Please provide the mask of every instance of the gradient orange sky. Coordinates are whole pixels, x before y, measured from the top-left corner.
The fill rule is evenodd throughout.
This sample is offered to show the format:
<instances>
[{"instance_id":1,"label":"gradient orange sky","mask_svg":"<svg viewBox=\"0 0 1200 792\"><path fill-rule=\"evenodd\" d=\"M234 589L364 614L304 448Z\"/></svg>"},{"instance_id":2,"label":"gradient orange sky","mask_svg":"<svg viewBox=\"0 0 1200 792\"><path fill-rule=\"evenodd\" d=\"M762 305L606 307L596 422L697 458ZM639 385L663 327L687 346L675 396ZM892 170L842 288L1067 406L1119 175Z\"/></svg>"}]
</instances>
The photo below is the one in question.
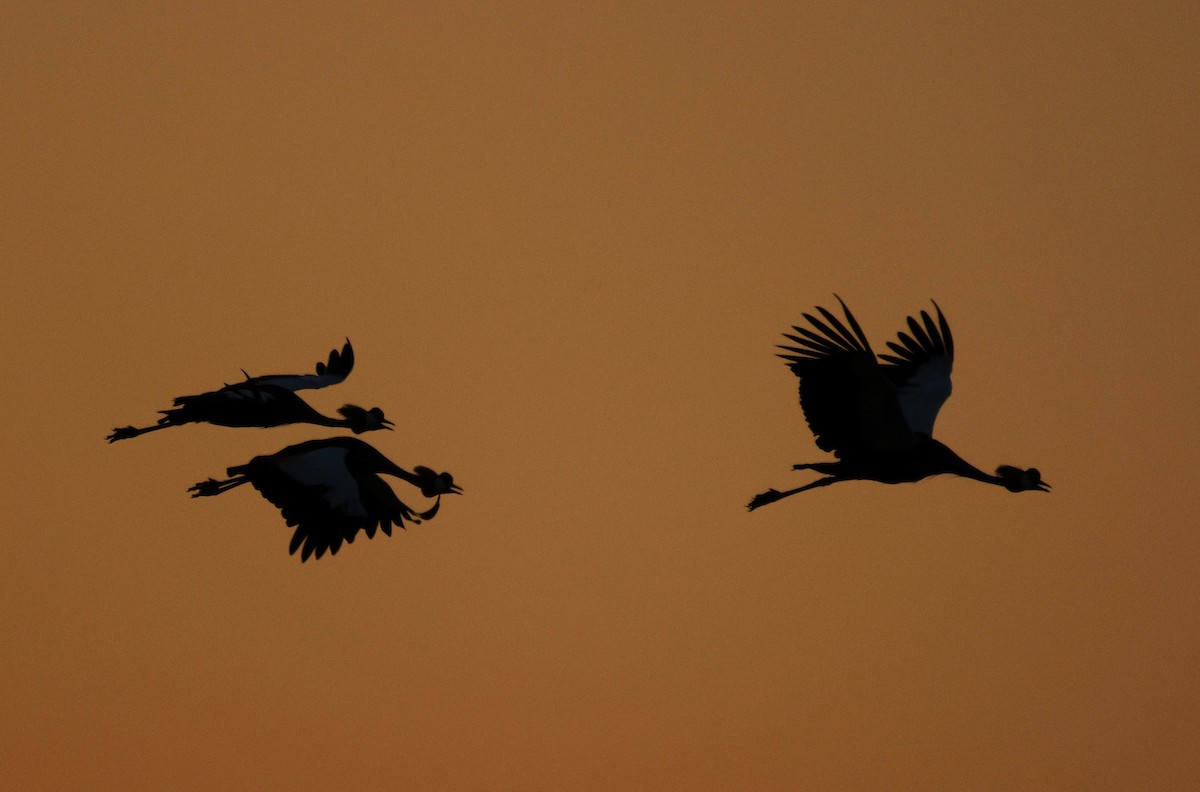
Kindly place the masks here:
<instances>
[{"instance_id":1,"label":"gradient orange sky","mask_svg":"<svg viewBox=\"0 0 1200 792\"><path fill-rule=\"evenodd\" d=\"M16 0L0 7L3 377L5 551L0 556L0 788L18 790L1187 790L1200 788L1200 558L1196 251L1200 248L1200 17L1194 3L510 3L89 4ZM144 422L177 395L203 391L250 373L304 372L349 336L359 359L350 379L311 398L326 413L346 401L384 408L399 430L367 437L397 463L449 469L467 490L433 521L301 566L278 513L249 488L197 502L184 489L232 464L332 430L184 427L108 446L111 427ZM796 404L795 380L773 353L780 332L838 292L879 349L932 296L944 308L958 343L954 395L940 416L937 436L977 466L1039 466L1055 492L1019 495L948 476L909 486L838 484L747 514L751 494L802 480L789 465L821 459Z\"/></svg>"}]
</instances>

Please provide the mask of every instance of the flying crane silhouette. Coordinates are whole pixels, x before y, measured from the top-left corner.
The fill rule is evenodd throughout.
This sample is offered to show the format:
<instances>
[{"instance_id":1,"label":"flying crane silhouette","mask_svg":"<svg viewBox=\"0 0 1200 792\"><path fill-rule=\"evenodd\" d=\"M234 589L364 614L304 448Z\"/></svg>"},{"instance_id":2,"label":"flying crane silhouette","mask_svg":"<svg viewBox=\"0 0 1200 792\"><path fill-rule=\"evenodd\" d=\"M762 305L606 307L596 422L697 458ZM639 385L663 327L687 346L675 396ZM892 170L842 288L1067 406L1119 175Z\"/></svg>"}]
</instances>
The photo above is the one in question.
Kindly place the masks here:
<instances>
[{"instance_id":1,"label":"flying crane silhouette","mask_svg":"<svg viewBox=\"0 0 1200 792\"><path fill-rule=\"evenodd\" d=\"M812 328L795 326L795 334L784 334L794 345L780 345L786 354L779 354L799 380L800 405L819 448L834 453L838 461L794 465L793 470L814 470L826 477L783 492L771 489L755 496L748 504L749 511L807 490L849 480L871 480L886 483L914 482L937 474L953 474L1004 487L1010 491L1049 491L1036 468L1023 469L1003 464L993 476L973 466L932 436L937 413L950 394L954 346L949 326L936 301L937 323L923 309L920 322L909 316L907 323L910 333L899 332L899 343L887 342L894 355L880 354L878 360L858 323L841 298L837 297L849 328L825 308L817 308L824 320L807 313L802 314Z\"/></svg>"},{"instance_id":2,"label":"flying crane silhouette","mask_svg":"<svg viewBox=\"0 0 1200 792\"><path fill-rule=\"evenodd\" d=\"M161 411L163 416L156 424L141 428L130 426L117 428L106 438L110 443L150 432L191 423L207 423L230 427L272 427L297 423L309 423L332 427L345 427L357 434L372 430L391 429L392 424L379 408L365 409L348 403L339 409L340 419L321 414L294 392L299 390L325 387L343 382L354 367L354 354L348 339L341 351L332 350L327 363L317 362L315 374L299 375L270 375L251 377L247 374L245 381L225 386L218 390L174 399L175 408Z\"/></svg>"},{"instance_id":3,"label":"flying crane silhouette","mask_svg":"<svg viewBox=\"0 0 1200 792\"><path fill-rule=\"evenodd\" d=\"M254 457L248 463L227 468L228 480L208 479L189 488L194 497L213 496L250 482L266 499L279 508L288 526L296 527L288 549L294 555L299 548L302 562L313 555L319 559L326 553L336 554L344 543L352 543L360 530L371 540L379 529L391 537L393 523L403 528L405 520L415 524L437 515L443 494L462 494L450 473L437 473L428 467L416 466L412 472L400 468L369 444L355 438L343 437L308 441L289 446L276 453ZM379 474L395 476L417 487L423 496L437 499L427 511L417 512L401 501Z\"/></svg>"}]
</instances>

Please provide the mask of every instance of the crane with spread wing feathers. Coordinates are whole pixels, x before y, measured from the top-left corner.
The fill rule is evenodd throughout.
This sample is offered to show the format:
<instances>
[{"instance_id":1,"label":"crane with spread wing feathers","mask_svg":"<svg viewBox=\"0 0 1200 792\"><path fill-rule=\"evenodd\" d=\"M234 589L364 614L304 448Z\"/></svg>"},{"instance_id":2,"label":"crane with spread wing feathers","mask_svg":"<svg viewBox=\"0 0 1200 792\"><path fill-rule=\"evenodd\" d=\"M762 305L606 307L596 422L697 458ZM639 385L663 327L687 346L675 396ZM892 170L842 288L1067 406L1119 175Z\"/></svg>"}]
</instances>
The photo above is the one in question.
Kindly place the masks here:
<instances>
[{"instance_id":1,"label":"crane with spread wing feathers","mask_svg":"<svg viewBox=\"0 0 1200 792\"><path fill-rule=\"evenodd\" d=\"M371 540L379 529L391 537L393 524L404 528L405 521L416 523L433 518L440 508L442 494L462 494L449 472L439 473L419 465L411 472L397 466L372 446L356 438L342 437L301 442L273 454L256 456L246 464L227 468L228 480L209 479L191 486L192 497L214 496L249 482L280 511L288 526L296 527L288 551L294 555L299 548L303 562L313 555L319 559L327 552L335 555L344 543L352 543L360 530ZM401 501L379 474L393 475L415 486L426 498L437 498L431 508L419 513Z\"/></svg>"},{"instance_id":2,"label":"crane with spread wing feathers","mask_svg":"<svg viewBox=\"0 0 1200 792\"><path fill-rule=\"evenodd\" d=\"M140 428L131 426L116 428L106 439L110 442L132 438L146 433L190 423L208 423L230 427L272 427L297 423L309 423L325 426L350 428L355 434L380 429L391 429L392 422L386 419L381 408L366 409L348 403L339 409L340 419L321 414L294 392L301 390L325 387L343 382L354 367L354 354L348 339L342 350L332 349L327 363L317 362L315 374L299 375L270 375L251 377L247 374L245 380L214 391L174 399L175 408L161 411L162 416L156 424Z\"/></svg>"},{"instance_id":3,"label":"crane with spread wing feathers","mask_svg":"<svg viewBox=\"0 0 1200 792\"><path fill-rule=\"evenodd\" d=\"M907 320L909 333L900 331L897 342L887 343L893 354L875 355L862 329L839 296L846 323L824 308L817 307L822 319L808 313L801 314L811 327L794 326L795 334L784 334L794 345L781 345L782 357L799 380L800 405L819 448L833 453L838 461L794 465L793 470L812 470L826 477L784 492L770 489L755 496L748 505L749 511L807 490L849 480L871 480L886 483L914 482L937 474L953 474L1004 487L1012 492L1050 490L1036 468L1025 469L1003 465L992 475L974 467L932 436L937 413L950 395L954 345L949 325L935 301L936 323L926 310Z\"/></svg>"}]
</instances>

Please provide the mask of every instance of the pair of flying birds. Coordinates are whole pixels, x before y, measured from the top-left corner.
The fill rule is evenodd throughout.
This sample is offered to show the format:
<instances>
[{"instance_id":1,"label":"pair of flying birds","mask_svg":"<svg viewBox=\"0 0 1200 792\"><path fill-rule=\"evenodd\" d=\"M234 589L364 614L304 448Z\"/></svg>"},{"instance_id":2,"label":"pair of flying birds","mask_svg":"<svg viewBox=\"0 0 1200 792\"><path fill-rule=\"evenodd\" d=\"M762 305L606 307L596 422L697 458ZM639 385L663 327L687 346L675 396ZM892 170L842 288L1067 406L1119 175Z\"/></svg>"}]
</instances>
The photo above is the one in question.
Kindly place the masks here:
<instances>
[{"instance_id":1,"label":"pair of flying birds","mask_svg":"<svg viewBox=\"0 0 1200 792\"><path fill-rule=\"evenodd\" d=\"M791 490L760 492L747 505L751 510L804 491L842 481L914 482L937 474L953 474L1004 487L1011 492L1050 490L1037 469L1002 465L993 476L973 466L931 436L938 412L950 394L954 344L949 325L935 301L936 320L926 311L907 319L908 330L887 345L893 354L876 355L852 313L838 296L845 322L818 306L819 317L802 313L809 326L794 326L781 355L799 381L800 405L819 448L833 453L838 460L794 465L793 470L813 470L825 477ZM371 539L379 527L390 536L391 525L431 518L439 510L441 494L461 493L450 475L419 466L412 473L397 467L367 443L350 437L303 442L228 469L229 480L207 480L192 487L193 497L215 495L249 481L281 511L289 526L297 526L289 551L302 548L302 560L337 550L363 530ZM314 375L254 377L209 393L177 398L155 426L118 428L107 438L110 442L189 422L265 427L303 422L351 429L356 433L392 427L381 410L345 405L338 420L320 414L295 394L297 390L322 387L343 381L353 367L353 351L348 340L340 354L336 349ZM418 487L424 496L437 499L429 510L417 513L400 501L378 474L394 475Z\"/></svg>"},{"instance_id":2,"label":"pair of flying birds","mask_svg":"<svg viewBox=\"0 0 1200 792\"><path fill-rule=\"evenodd\" d=\"M226 480L209 479L190 487L193 497L212 496L249 482L280 511L289 526L295 526L289 552L300 550L302 561L337 551L363 531L371 539L380 528L390 537L393 524L403 528L405 522L420 523L437 515L443 494L461 494L450 473L439 473L419 465L410 472L398 466L366 442L354 438L336 437L302 442L228 469ZM206 423L234 427L270 427L299 423L351 429L356 434L393 427L380 408L365 409L348 404L339 409L340 419L322 415L295 392L341 383L354 366L354 351L348 339L342 350L332 350L327 363L317 363L315 374L247 376L245 380L207 393L175 398L173 409L164 410L157 424L140 428L130 426L115 429L107 438L110 443L186 423ZM400 500L379 474L393 475L417 487L423 496L436 499L426 511L416 511Z\"/></svg>"}]
</instances>

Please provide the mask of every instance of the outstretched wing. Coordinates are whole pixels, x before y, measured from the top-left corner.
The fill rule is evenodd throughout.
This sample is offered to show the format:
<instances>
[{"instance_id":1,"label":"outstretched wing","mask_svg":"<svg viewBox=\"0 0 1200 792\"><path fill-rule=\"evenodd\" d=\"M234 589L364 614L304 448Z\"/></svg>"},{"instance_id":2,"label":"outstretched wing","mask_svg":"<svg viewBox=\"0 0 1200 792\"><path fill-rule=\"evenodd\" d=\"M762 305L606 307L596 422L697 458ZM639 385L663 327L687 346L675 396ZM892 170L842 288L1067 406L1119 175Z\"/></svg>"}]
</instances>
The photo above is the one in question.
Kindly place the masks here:
<instances>
[{"instance_id":1,"label":"outstretched wing","mask_svg":"<svg viewBox=\"0 0 1200 792\"><path fill-rule=\"evenodd\" d=\"M798 378L801 407L819 447L844 459L910 447L918 441L905 419L894 386L884 375L859 324L839 297L848 327L826 309L818 307L823 320L807 313L802 315L811 327L794 326L795 334L784 334L794 345L780 345L787 354L780 354Z\"/></svg>"},{"instance_id":2,"label":"outstretched wing","mask_svg":"<svg viewBox=\"0 0 1200 792\"><path fill-rule=\"evenodd\" d=\"M252 483L265 498L279 508L287 524L295 528L288 550L294 555L299 549L303 562L313 555L320 559L325 553L336 554L343 544L353 542L359 531L366 531L369 539L381 528L390 537L393 523L403 526L403 521L420 522L414 513L398 499L382 479L369 473L356 478L346 464L347 448L319 441L312 441L290 447L274 455L258 458L246 466Z\"/></svg>"},{"instance_id":3,"label":"outstretched wing","mask_svg":"<svg viewBox=\"0 0 1200 792\"><path fill-rule=\"evenodd\" d=\"M175 408L161 411L165 417L161 420L171 424L180 424L192 422L206 422L224 426L248 426L265 427L282 425L296 420L296 405L304 406L299 396L278 387L257 384L253 385L240 384L225 387L217 391L195 395L177 397L174 401Z\"/></svg>"},{"instance_id":4,"label":"outstretched wing","mask_svg":"<svg viewBox=\"0 0 1200 792\"><path fill-rule=\"evenodd\" d=\"M176 397L173 403L178 407L209 413L231 405L238 405L243 408L255 408L270 409L284 400L293 400L301 397L290 397L286 389L260 382L248 381L225 386L218 390L200 394ZM210 420L206 417L196 420Z\"/></svg>"},{"instance_id":5,"label":"outstretched wing","mask_svg":"<svg viewBox=\"0 0 1200 792\"><path fill-rule=\"evenodd\" d=\"M953 363L953 340L949 326L939 307L934 303L937 314L936 324L927 311L920 311L920 322L911 316L906 320L911 334L901 331L898 335L899 344L891 341L887 345L896 355L880 354L879 358L887 363L880 368L895 387L904 416L912 430L932 437L935 420L940 409L952 392L951 374Z\"/></svg>"},{"instance_id":6,"label":"outstretched wing","mask_svg":"<svg viewBox=\"0 0 1200 792\"><path fill-rule=\"evenodd\" d=\"M325 387L342 382L350 373L354 364L354 354L351 344L348 339L341 350L332 349L327 363L317 362L315 374L299 375L270 375L247 377L246 381L229 387L241 387L257 385L269 385L292 391Z\"/></svg>"}]
</instances>

